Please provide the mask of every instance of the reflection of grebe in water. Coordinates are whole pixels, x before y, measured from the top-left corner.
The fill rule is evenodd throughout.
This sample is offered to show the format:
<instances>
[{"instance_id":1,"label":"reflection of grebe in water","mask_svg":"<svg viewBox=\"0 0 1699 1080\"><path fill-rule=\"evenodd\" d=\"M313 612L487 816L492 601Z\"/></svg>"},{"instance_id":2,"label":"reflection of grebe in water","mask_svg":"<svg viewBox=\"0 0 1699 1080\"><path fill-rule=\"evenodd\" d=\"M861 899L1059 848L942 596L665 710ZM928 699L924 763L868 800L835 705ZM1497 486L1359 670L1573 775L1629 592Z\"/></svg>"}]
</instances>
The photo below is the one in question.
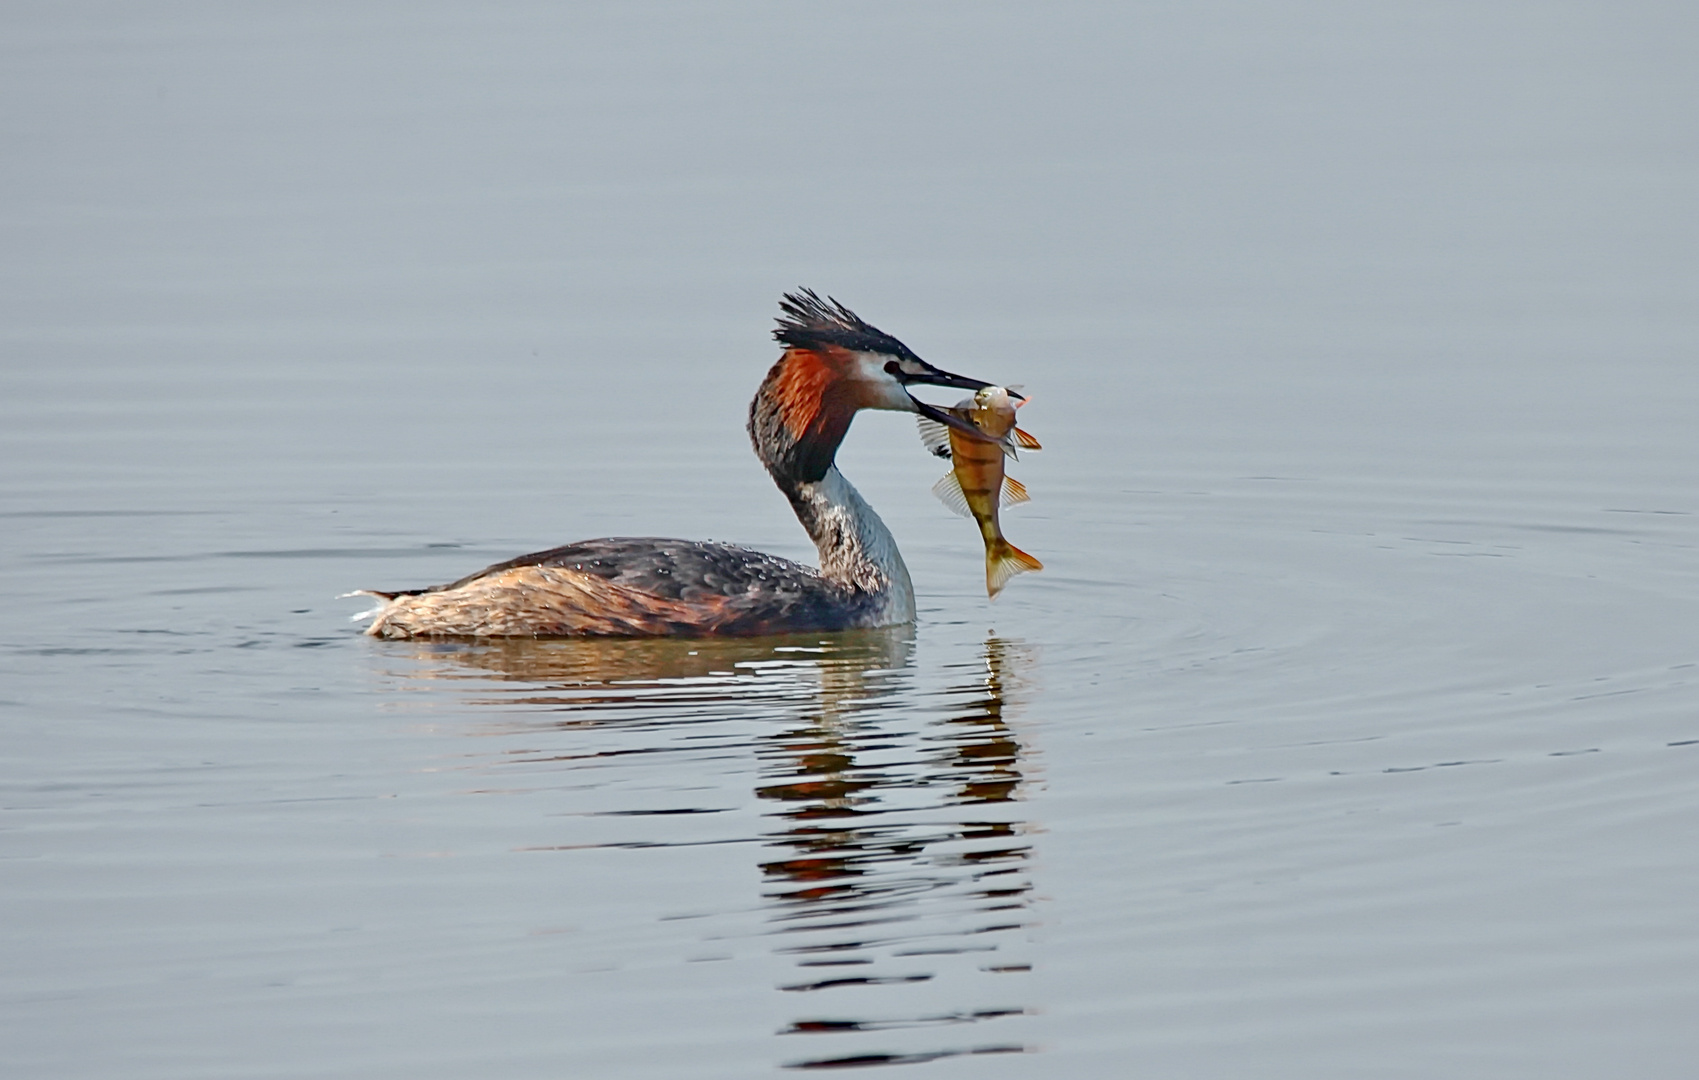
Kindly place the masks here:
<instances>
[{"instance_id":1,"label":"reflection of grebe in water","mask_svg":"<svg viewBox=\"0 0 1699 1080\"><path fill-rule=\"evenodd\" d=\"M694 706L711 705L719 713L731 706L744 707L785 700L810 709L836 709L838 702L860 702L870 695L866 680L908 667L913 646L910 628L886 628L829 634L772 635L755 638L600 637L569 639L504 638L421 641L413 644L414 678L476 680L512 684L511 694L492 687L473 700L480 705L548 706L552 727L595 726L623 719L614 714L625 706L632 710L624 719L650 719L664 727L689 719Z\"/></svg>"},{"instance_id":2,"label":"reflection of grebe in water","mask_svg":"<svg viewBox=\"0 0 1699 1080\"><path fill-rule=\"evenodd\" d=\"M872 1005L876 1015L856 1015L870 1000L837 1001L836 990L929 982L939 975L1016 974L1031 970L1021 952L1031 899L1028 828L1019 808L1029 766L1019 736L1005 721L1006 691L1033 657L1026 646L992 637L985 644L982 664L949 687L949 718L924 726L912 750L876 712L829 708L774 739L760 796L779 804L768 815L784 824L766 838L783 856L762 862L774 926L800 971L779 989L804 995L796 1007L809 1010L781 1032L786 1035L863 1037L806 1044L819 1055L790 1062L792 1068L829 1068L916 1063L954 1056L1023 1052L1026 1046L1004 1038L941 1047L885 1033L979 1024L1029 1012L1004 995L1023 991L1002 981L969 984L980 1000L906 1015ZM889 758L900 743L906 763Z\"/></svg>"},{"instance_id":3,"label":"reflection of grebe in water","mask_svg":"<svg viewBox=\"0 0 1699 1080\"><path fill-rule=\"evenodd\" d=\"M912 631L893 629L755 638L419 641L379 655L409 659L409 679L462 680L487 719L466 733L497 740L469 767L504 780L469 790L550 792L527 852L579 852L609 848L648 853L636 873L676 890L679 873L703 872L703 863L671 860L667 853L684 847L723 853L722 880L742 880L752 858L762 876L767 945L746 938L742 904L690 912L700 935L680 948L711 940L720 952L742 941L785 957L789 970L776 984L791 1018L779 1029L784 1063L799 1070L907 1063L1029 1049L1018 1018L1030 1013L1027 945L1033 890L1027 793L1036 765L1013 719L1037 656L1027 645L994 638L931 675L915 669ZM747 773L734 763L751 753L760 763L751 807Z\"/></svg>"},{"instance_id":4,"label":"reflection of grebe in water","mask_svg":"<svg viewBox=\"0 0 1699 1080\"><path fill-rule=\"evenodd\" d=\"M838 303L805 290L785 296L775 337L786 349L763 381L750 407L749 432L757 454L819 549L820 569L728 544L652 538L610 538L586 541L510 559L448 585L392 592L366 591L382 600L366 633L378 637L738 636L892 626L912 622L916 611L909 574L890 532L834 465L835 452L860 409L909 410L980 436L959 418L915 400L906 387L917 384L977 389L989 384L939 370Z\"/></svg>"}]
</instances>

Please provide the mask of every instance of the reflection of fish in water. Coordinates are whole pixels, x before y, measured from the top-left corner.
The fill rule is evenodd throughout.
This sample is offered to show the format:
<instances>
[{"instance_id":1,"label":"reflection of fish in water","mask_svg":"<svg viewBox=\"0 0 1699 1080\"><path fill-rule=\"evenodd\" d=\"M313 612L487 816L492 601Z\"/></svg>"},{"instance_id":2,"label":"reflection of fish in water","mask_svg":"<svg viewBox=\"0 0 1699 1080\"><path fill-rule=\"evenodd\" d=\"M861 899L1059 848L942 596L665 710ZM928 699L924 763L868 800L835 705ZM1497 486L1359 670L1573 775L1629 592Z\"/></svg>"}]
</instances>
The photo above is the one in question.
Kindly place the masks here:
<instances>
[{"instance_id":1,"label":"reflection of fish in water","mask_svg":"<svg viewBox=\"0 0 1699 1080\"><path fill-rule=\"evenodd\" d=\"M1004 473L1004 456L1015 458L1015 446L1039 450L1040 443L1015 425L1017 403L1005 387L986 387L948 411L971 424L992 441L979 440L921 416L919 425L923 442L933 454L952 460L954 467L932 490L948 508L978 522L986 547L986 578L988 595L994 598L1014 574L1044 569L1040 561L1008 543L1002 534L998 517L999 506L1029 501L1025 487Z\"/></svg>"}]
</instances>

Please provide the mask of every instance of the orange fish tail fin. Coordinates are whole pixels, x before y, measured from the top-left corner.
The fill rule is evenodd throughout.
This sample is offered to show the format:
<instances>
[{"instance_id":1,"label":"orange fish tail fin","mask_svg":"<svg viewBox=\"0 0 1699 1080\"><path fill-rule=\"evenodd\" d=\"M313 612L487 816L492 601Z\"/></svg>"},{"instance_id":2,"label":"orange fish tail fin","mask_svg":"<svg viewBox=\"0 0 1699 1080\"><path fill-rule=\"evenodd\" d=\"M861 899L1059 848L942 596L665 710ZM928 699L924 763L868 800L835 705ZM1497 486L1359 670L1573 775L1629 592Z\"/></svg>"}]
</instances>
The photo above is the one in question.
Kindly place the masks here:
<instances>
[{"instance_id":1,"label":"orange fish tail fin","mask_svg":"<svg viewBox=\"0 0 1699 1080\"><path fill-rule=\"evenodd\" d=\"M1019 573L1043 570L1043 564L1037 559L1003 540L999 539L988 546L986 557L986 575L988 595L993 598L1000 592L1010 579Z\"/></svg>"}]
</instances>

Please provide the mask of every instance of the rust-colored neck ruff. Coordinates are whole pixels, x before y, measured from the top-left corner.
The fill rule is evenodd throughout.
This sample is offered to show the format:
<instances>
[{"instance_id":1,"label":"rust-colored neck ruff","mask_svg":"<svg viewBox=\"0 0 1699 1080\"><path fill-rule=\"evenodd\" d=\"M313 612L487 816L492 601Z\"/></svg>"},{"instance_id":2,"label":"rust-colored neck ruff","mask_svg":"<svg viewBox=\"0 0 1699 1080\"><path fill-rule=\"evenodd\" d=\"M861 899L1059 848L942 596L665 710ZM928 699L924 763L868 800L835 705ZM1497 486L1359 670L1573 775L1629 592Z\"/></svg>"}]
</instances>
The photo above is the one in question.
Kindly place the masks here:
<instances>
[{"instance_id":1,"label":"rust-colored neck ruff","mask_svg":"<svg viewBox=\"0 0 1699 1080\"><path fill-rule=\"evenodd\" d=\"M858 407L839 377L840 359L830 353L792 347L772 366L750 406L749 431L756 452L782 489L823 479Z\"/></svg>"}]
</instances>

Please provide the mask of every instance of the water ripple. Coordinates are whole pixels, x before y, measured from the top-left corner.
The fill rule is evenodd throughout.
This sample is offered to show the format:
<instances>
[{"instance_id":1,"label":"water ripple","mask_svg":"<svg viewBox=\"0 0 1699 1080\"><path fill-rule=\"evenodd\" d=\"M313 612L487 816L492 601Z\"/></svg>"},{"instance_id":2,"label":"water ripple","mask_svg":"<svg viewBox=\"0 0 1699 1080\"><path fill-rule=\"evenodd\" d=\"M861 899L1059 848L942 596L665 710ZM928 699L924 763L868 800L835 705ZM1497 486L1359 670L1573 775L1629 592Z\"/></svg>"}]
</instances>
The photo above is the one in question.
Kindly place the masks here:
<instances>
[{"instance_id":1,"label":"water ripple","mask_svg":"<svg viewBox=\"0 0 1699 1080\"><path fill-rule=\"evenodd\" d=\"M470 793L577 791L577 804L545 814L580 832L596 821L640 831L520 845L516 851L577 854L606 850L663 854L681 849L718 850L736 861L755 848L763 931L747 942L791 963L794 976L770 984L784 997L843 999L854 1013L796 1015L778 1034L824 1036L844 1045L833 1053L781 1063L792 1069L849 1068L1028 1050L1014 1043L922 1048L877 1045L889 1033L958 1027L1030 1015L1032 1003L1008 1003L1009 977L1032 970L1020 952L1033 919L1032 838L1039 830L1022 813L1032 754L1013 725L1010 689L1037 660L1022 643L988 638L975 662L941 666L931 686L913 665L907 630L756 641L462 642L385 646L401 685L464 683L466 704L500 713L472 734L499 744L456 768L569 778L565 785L481 786ZM753 770L750 808L700 805L685 778L706 768ZM717 929L702 940L736 941Z\"/></svg>"}]
</instances>

